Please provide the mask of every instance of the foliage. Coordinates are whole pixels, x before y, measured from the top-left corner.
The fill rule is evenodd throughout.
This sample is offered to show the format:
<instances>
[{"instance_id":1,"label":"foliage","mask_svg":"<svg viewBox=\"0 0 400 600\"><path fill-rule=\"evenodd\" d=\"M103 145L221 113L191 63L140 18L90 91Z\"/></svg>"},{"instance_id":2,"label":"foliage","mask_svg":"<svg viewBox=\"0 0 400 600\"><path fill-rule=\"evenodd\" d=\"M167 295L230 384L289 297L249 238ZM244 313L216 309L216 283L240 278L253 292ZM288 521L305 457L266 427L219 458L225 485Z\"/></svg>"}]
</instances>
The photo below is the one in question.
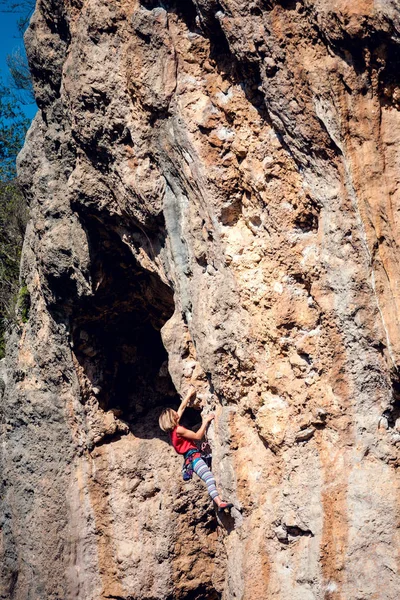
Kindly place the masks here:
<instances>
[{"instance_id":1,"label":"foliage","mask_svg":"<svg viewBox=\"0 0 400 600\"><path fill-rule=\"evenodd\" d=\"M19 291L18 296L17 307L19 312L21 316L22 323L27 323L29 318L30 304L31 306L30 294L27 287L24 282Z\"/></svg>"},{"instance_id":2,"label":"foliage","mask_svg":"<svg viewBox=\"0 0 400 600\"><path fill-rule=\"evenodd\" d=\"M35 101L31 76L24 47L23 46L18 48L6 57L6 59L10 74L10 85L18 102L25 105L33 104ZM15 13L19 15L18 24L18 29L22 37L28 25L35 8L35 0L21 0L17 1L11 0L0 0L0 12Z\"/></svg>"},{"instance_id":3,"label":"foliage","mask_svg":"<svg viewBox=\"0 0 400 600\"><path fill-rule=\"evenodd\" d=\"M0 181L6 182L12 180L16 175L16 157L23 144L26 132L29 125L29 121L24 114L20 106L12 96L10 91L0 80Z\"/></svg>"},{"instance_id":4,"label":"foliage","mask_svg":"<svg viewBox=\"0 0 400 600\"><path fill-rule=\"evenodd\" d=\"M8 324L14 320L15 306L18 299L18 306L22 320L27 319L29 311L29 306L26 300L26 294L23 290L24 285L21 289L22 293L18 294L19 280L19 270L22 244L28 215L27 206L16 181L0 182L0 358L4 357L4 335Z\"/></svg>"},{"instance_id":5,"label":"foliage","mask_svg":"<svg viewBox=\"0 0 400 600\"><path fill-rule=\"evenodd\" d=\"M24 15L31 15L35 8L36 0L0 0L0 8L1 12L12 12Z\"/></svg>"},{"instance_id":6,"label":"foliage","mask_svg":"<svg viewBox=\"0 0 400 600\"><path fill-rule=\"evenodd\" d=\"M36 0L0 0L0 12L16 13L16 14L20 15L18 21L18 28L21 34L23 34L27 28L31 17L35 9Z\"/></svg>"},{"instance_id":7,"label":"foliage","mask_svg":"<svg viewBox=\"0 0 400 600\"><path fill-rule=\"evenodd\" d=\"M0 359L5 355L5 334L9 324L15 320L16 308L22 323L29 319L30 298L25 282L19 290L19 272L21 251L28 215L27 207L16 178L16 157L22 146L29 123L20 105L33 102L32 85L29 69L24 51L17 51L6 58L11 78L11 87L6 87L0 77ZM35 0L0 0L0 12L11 12L20 15L18 27L21 34L25 31L35 7Z\"/></svg>"},{"instance_id":8,"label":"foliage","mask_svg":"<svg viewBox=\"0 0 400 600\"><path fill-rule=\"evenodd\" d=\"M11 78L11 87L17 100L22 104L27 105L35 103L35 99L30 71L25 52L22 52L19 47L10 54L6 56L6 60L9 70Z\"/></svg>"},{"instance_id":9,"label":"foliage","mask_svg":"<svg viewBox=\"0 0 400 600\"><path fill-rule=\"evenodd\" d=\"M22 244L27 220L27 207L16 178L16 157L23 144L29 121L12 98L8 89L0 82L0 359L4 354L4 337L8 324L12 321L18 296L19 278L19 268ZM28 317L25 298L20 310L21 318Z\"/></svg>"}]
</instances>

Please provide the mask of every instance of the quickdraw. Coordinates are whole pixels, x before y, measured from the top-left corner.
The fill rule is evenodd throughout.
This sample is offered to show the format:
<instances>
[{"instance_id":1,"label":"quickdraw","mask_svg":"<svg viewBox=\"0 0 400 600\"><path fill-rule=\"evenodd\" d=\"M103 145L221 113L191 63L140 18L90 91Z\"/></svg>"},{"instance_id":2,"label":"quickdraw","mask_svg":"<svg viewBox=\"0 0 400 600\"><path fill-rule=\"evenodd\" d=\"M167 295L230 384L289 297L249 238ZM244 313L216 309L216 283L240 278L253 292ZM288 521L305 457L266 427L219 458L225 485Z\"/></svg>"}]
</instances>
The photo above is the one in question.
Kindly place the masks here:
<instances>
[{"instance_id":1,"label":"quickdraw","mask_svg":"<svg viewBox=\"0 0 400 600\"><path fill-rule=\"evenodd\" d=\"M212 457L212 452L211 447L207 438L205 438L200 447L201 451L201 456L206 463L209 468L211 469Z\"/></svg>"}]
</instances>

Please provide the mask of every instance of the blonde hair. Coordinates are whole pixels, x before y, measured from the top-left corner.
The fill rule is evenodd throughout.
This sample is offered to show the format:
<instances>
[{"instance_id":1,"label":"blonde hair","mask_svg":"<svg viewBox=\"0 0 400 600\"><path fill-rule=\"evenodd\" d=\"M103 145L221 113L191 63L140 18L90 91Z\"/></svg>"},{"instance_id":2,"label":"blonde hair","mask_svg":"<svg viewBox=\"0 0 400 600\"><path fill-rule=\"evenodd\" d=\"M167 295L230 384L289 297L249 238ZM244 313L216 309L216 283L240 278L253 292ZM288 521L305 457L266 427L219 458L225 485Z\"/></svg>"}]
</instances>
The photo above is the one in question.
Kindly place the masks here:
<instances>
[{"instance_id":1,"label":"blonde hair","mask_svg":"<svg viewBox=\"0 0 400 600\"><path fill-rule=\"evenodd\" d=\"M159 418L159 425L162 430L166 432L172 431L175 427L177 423L177 413L171 408L165 408L162 412Z\"/></svg>"}]
</instances>

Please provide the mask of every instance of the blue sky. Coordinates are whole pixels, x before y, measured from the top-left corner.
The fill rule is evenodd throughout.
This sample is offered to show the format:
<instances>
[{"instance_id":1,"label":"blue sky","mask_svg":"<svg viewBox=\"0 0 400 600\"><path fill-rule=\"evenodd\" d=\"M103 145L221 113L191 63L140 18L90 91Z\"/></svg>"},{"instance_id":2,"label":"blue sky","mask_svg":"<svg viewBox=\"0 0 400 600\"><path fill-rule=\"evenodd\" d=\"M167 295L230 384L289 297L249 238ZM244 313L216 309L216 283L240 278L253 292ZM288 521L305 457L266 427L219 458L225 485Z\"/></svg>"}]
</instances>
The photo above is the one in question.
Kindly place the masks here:
<instances>
[{"instance_id":1,"label":"blue sky","mask_svg":"<svg viewBox=\"0 0 400 600\"><path fill-rule=\"evenodd\" d=\"M17 23L19 18L18 14L0 12L0 70L4 83L7 84L9 80L8 68L6 62L6 56L19 47L23 47L23 42L17 28ZM29 106L24 106L23 108L28 118L32 119L37 111L36 105L31 105Z\"/></svg>"}]
</instances>

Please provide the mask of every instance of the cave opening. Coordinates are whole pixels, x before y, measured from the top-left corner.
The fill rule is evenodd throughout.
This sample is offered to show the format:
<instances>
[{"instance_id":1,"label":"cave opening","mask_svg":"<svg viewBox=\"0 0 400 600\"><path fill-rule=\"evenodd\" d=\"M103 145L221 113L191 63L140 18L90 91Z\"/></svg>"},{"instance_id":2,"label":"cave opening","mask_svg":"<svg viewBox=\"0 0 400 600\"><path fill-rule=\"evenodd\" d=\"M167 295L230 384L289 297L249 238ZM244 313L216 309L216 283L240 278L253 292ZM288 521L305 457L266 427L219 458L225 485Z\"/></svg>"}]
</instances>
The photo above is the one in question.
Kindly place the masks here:
<instances>
[{"instance_id":1,"label":"cave opening","mask_svg":"<svg viewBox=\"0 0 400 600\"><path fill-rule=\"evenodd\" d=\"M70 319L71 336L74 354L83 371L87 385L82 385L82 401L86 402L91 395L95 395L101 408L106 411L112 410L115 415L137 431L138 423L153 410L155 422L163 406L177 407L179 398L168 371L168 356L162 342L160 330L174 312L174 301L172 288L165 283L155 269L151 271L141 267L129 246L123 241L121 232L130 229L107 216L86 215L81 215L89 242L93 296L82 299L74 309ZM164 242L160 229L153 233L154 240L149 250L149 236L139 231L131 223L132 239L149 253L159 251Z\"/></svg>"}]
</instances>

